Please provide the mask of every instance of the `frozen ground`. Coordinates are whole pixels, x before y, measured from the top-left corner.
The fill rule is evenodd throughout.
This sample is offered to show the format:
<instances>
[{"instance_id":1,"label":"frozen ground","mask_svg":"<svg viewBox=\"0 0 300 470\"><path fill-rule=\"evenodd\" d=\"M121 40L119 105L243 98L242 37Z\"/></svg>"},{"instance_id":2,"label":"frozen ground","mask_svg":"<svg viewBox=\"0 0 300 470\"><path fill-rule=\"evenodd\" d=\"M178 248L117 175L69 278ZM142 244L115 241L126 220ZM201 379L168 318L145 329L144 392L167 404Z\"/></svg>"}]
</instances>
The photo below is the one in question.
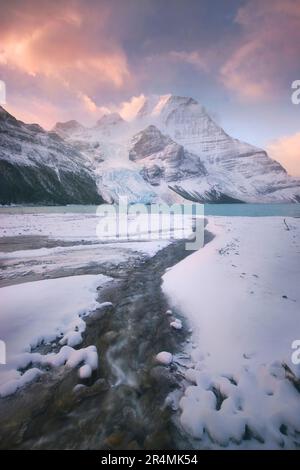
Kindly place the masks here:
<instances>
[{"instance_id":1,"label":"frozen ground","mask_svg":"<svg viewBox=\"0 0 300 470\"><path fill-rule=\"evenodd\" d=\"M84 240L97 241L96 229L99 218L96 214L56 213L48 214L46 213L36 213L32 214L7 214L1 215L1 220L0 237L33 235L50 237L50 238L62 240L82 241Z\"/></svg>"},{"instance_id":2,"label":"frozen ground","mask_svg":"<svg viewBox=\"0 0 300 470\"><path fill-rule=\"evenodd\" d=\"M190 434L194 447L293 448L300 445L300 394L292 383L300 374L299 368L291 362L292 342L300 338L299 297L300 243L300 219L286 218L287 227L281 217L257 218L233 217L211 217L207 228L216 236L211 242L169 270L164 277L163 288L170 302L183 316L172 321L172 330L192 328L191 341L186 343L187 360L178 360L185 376L185 393L179 404L181 426ZM89 377L98 364L97 350L89 342L83 349L80 342L85 325L82 315L86 315L96 306L97 288L109 280L109 276L117 277L126 271L125 267L138 265L167 245L170 241L124 242L113 240L101 244L96 233L98 217L92 214L6 214L1 218L0 241L0 287L1 308L0 323L1 338L14 345L12 349L8 348L9 365L0 371L0 395L6 396L37 377L48 367L65 364L72 367L79 367L80 379ZM174 357L165 351L156 359L165 364ZM39 346L43 340L50 351L42 353ZM283 362L293 371L287 380Z\"/></svg>"},{"instance_id":3,"label":"frozen ground","mask_svg":"<svg viewBox=\"0 0 300 470\"><path fill-rule=\"evenodd\" d=\"M50 248L30 249L5 252L0 252L0 287L18 283L59 277L85 273L94 274L101 272L114 272L117 276L119 267L156 254L161 249L169 243L166 241L152 241L148 242L108 243L89 244L66 246L57 246Z\"/></svg>"},{"instance_id":4,"label":"frozen ground","mask_svg":"<svg viewBox=\"0 0 300 470\"><path fill-rule=\"evenodd\" d=\"M6 365L1 365L0 372L0 396L7 396L42 373L42 370L37 366L56 366L64 364L75 366L82 364L90 372L98 366L97 352L94 346L75 350L74 347L80 345L85 327L84 317L99 306L97 299L98 295L97 288L108 282L111 278L101 275L84 275L32 282L0 288L1 304L0 326L1 338L6 344L7 350ZM44 355L33 351L43 344L51 345L52 349L57 351L57 346L63 346L59 352L51 352Z\"/></svg>"},{"instance_id":5,"label":"frozen ground","mask_svg":"<svg viewBox=\"0 0 300 470\"><path fill-rule=\"evenodd\" d=\"M37 213L39 214L6 214L1 216L0 236L1 240L0 263L0 295L1 301L0 324L0 339L6 343L7 351L7 365L0 367L0 396L6 396L12 393L41 374L46 367L65 364L74 366L81 365L79 372L80 378L87 378L97 366L97 352L92 344L86 348L79 348L85 327L84 316L97 307L98 288L111 279L110 274L114 277L118 277L124 268L153 256L170 242L166 240L120 242L116 239L102 243L97 236L96 229L99 218L94 214L76 213L54 214ZM45 345L51 351L47 354L40 354L40 347ZM33 249L34 245L40 248Z\"/></svg>"},{"instance_id":6,"label":"frozen ground","mask_svg":"<svg viewBox=\"0 0 300 470\"><path fill-rule=\"evenodd\" d=\"M66 242L80 243L85 242L96 243L100 241L108 242L111 241L117 241L116 232L115 216L99 214L95 213L29 213L21 214L15 213L1 214L0 238L5 237L32 236L46 237L52 240L60 240ZM133 213L128 217L126 236L128 232L128 237L124 238L123 228L119 230L120 238L130 242L142 240L144 244L144 248L147 248L147 241L159 241L161 238L167 240L171 231L173 235L176 234L176 238L181 238L189 234L191 225L191 217L186 215L184 221L184 229L189 233L183 233L181 217L175 216L170 230L170 220L167 215L161 220L157 214L146 215L142 213L139 216ZM161 237L159 230L164 231L164 236ZM137 211L142 209L137 205Z\"/></svg>"},{"instance_id":7,"label":"frozen ground","mask_svg":"<svg viewBox=\"0 0 300 470\"><path fill-rule=\"evenodd\" d=\"M170 242L168 239L157 239L157 237L148 241L132 238L129 232L129 241L117 238L113 229L114 223L109 224L112 229L109 237L98 237L97 230L100 219L99 215L87 213L36 213L22 214L15 213L1 215L0 234L0 287L18 283L78 274L94 274L113 269L117 271L119 266L127 263L131 264L140 259L153 256ZM132 224L128 226L135 228L135 218L131 217Z\"/></svg>"},{"instance_id":8,"label":"frozen ground","mask_svg":"<svg viewBox=\"0 0 300 470\"><path fill-rule=\"evenodd\" d=\"M300 446L300 393L288 378L282 364L286 364L296 376L300 378L300 368L292 363L292 342L300 338L300 292L299 288L300 272L300 219L287 218L288 230L281 217L262 218L226 217L209 218L208 229L216 235L213 241L178 264L164 275L163 289L173 306L178 308L186 318L193 332L191 342L187 344L186 351L191 358L185 371L186 383L185 393L179 404L181 425L192 437L196 447L286 448L295 448Z\"/></svg>"}]
</instances>

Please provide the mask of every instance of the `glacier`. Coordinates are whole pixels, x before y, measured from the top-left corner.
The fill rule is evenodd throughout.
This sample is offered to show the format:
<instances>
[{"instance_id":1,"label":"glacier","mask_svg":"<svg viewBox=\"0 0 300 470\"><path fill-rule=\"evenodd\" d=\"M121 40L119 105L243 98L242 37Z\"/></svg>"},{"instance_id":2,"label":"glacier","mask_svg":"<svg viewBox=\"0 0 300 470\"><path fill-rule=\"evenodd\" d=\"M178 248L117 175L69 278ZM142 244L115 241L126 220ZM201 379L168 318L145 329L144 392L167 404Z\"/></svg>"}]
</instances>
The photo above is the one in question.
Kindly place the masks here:
<instances>
[{"instance_id":1,"label":"glacier","mask_svg":"<svg viewBox=\"0 0 300 470\"><path fill-rule=\"evenodd\" d=\"M193 201L200 202L244 202L249 203L300 202L300 178L290 176L278 162L270 158L264 150L229 136L209 115L204 107L192 98L170 95L146 97L140 109L131 121L126 121L116 112L104 115L90 129L74 120L56 124L50 133L35 124L29 125L17 120L0 107L0 150L1 182L0 203L36 202L69 203L117 203L120 196L127 196L130 203L175 202Z\"/></svg>"}]
</instances>

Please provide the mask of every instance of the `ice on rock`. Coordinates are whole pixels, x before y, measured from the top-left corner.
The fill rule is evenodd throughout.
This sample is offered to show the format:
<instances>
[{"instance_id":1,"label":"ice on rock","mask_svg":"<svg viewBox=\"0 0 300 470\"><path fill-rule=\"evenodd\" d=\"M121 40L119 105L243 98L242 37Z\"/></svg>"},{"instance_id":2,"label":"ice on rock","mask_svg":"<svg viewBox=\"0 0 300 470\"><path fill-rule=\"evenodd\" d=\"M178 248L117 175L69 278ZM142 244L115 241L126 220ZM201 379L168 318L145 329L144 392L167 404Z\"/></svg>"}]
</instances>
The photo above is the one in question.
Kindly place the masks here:
<instances>
[{"instance_id":1,"label":"ice on rock","mask_svg":"<svg viewBox=\"0 0 300 470\"><path fill-rule=\"evenodd\" d=\"M83 365L85 366L80 367L79 371L79 375L80 379L86 379L91 377L92 373L92 369L90 365L88 364Z\"/></svg>"},{"instance_id":2,"label":"ice on rock","mask_svg":"<svg viewBox=\"0 0 300 470\"><path fill-rule=\"evenodd\" d=\"M110 203L118 203L120 197L125 196L127 197L129 203L136 203L149 204L157 202L158 198L151 185L143 179L138 168L134 169L124 168L114 168L102 171L100 187L102 197Z\"/></svg>"},{"instance_id":3,"label":"ice on rock","mask_svg":"<svg viewBox=\"0 0 300 470\"><path fill-rule=\"evenodd\" d=\"M41 366L58 367L63 365L74 367L88 365L92 371L98 368L98 356L96 347L92 345L85 348L75 349L82 341L82 334L86 327L83 316L88 315L99 305L97 301L98 295L97 288L112 279L102 275L84 275L31 282L0 288L1 306L0 329L3 340L9 345L7 363L0 368L0 396L7 396L36 378L42 371L36 368ZM55 353L41 354L33 350L41 344L51 343L61 335L60 343L61 349ZM19 370L30 367L23 375ZM35 368L31 368L33 363Z\"/></svg>"},{"instance_id":4,"label":"ice on rock","mask_svg":"<svg viewBox=\"0 0 300 470\"><path fill-rule=\"evenodd\" d=\"M24 374L19 376L15 379L9 380L2 385L0 387L0 397L5 397L15 393L17 390L32 382L38 378L43 372L40 369L34 368L27 370Z\"/></svg>"},{"instance_id":5,"label":"ice on rock","mask_svg":"<svg viewBox=\"0 0 300 470\"><path fill-rule=\"evenodd\" d=\"M80 363L84 362L90 366L92 370L93 370L97 369L98 365L98 356L96 347L93 344L92 346L88 346L87 348L77 350L73 350L69 356L67 362L66 361L66 366L73 368L78 366Z\"/></svg>"},{"instance_id":6,"label":"ice on rock","mask_svg":"<svg viewBox=\"0 0 300 470\"><path fill-rule=\"evenodd\" d=\"M98 308L100 309L113 308L113 303L111 302L107 302L109 301L100 303Z\"/></svg>"},{"instance_id":7,"label":"ice on rock","mask_svg":"<svg viewBox=\"0 0 300 470\"><path fill-rule=\"evenodd\" d=\"M196 370L192 368L188 368L185 372L185 379L189 382L195 385L197 385L197 372Z\"/></svg>"},{"instance_id":8,"label":"ice on rock","mask_svg":"<svg viewBox=\"0 0 300 470\"><path fill-rule=\"evenodd\" d=\"M164 351L162 351L156 355L156 361L164 365L170 365L173 361L173 356L171 353Z\"/></svg>"},{"instance_id":9,"label":"ice on rock","mask_svg":"<svg viewBox=\"0 0 300 470\"><path fill-rule=\"evenodd\" d=\"M69 346L74 347L78 345L82 342L82 337L80 332L76 331L71 331L66 334L63 337L59 342L60 345L64 345L66 344Z\"/></svg>"},{"instance_id":10,"label":"ice on rock","mask_svg":"<svg viewBox=\"0 0 300 470\"><path fill-rule=\"evenodd\" d=\"M182 324L181 320L177 319L176 319L170 323L170 326L175 329L177 330L181 330L182 328Z\"/></svg>"}]
</instances>

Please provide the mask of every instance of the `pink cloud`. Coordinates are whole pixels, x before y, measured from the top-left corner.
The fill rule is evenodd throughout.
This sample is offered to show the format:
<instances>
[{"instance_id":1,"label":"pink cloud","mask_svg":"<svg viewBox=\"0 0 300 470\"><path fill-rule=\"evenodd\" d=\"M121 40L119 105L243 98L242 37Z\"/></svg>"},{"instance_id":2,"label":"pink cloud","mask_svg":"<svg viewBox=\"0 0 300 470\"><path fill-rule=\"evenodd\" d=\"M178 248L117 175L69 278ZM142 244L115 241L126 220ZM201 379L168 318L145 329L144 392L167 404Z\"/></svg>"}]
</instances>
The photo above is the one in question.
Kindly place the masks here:
<instances>
[{"instance_id":1,"label":"pink cloud","mask_svg":"<svg viewBox=\"0 0 300 470\"><path fill-rule=\"evenodd\" d=\"M141 108L144 103L146 98L145 98L144 94L142 94L138 96L133 96L130 100L122 102L120 106L119 106L117 110L123 118L124 119L129 121L133 119Z\"/></svg>"},{"instance_id":2,"label":"pink cloud","mask_svg":"<svg viewBox=\"0 0 300 470\"><path fill-rule=\"evenodd\" d=\"M95 48L95 36L93 35L94 19L90 20L85 11L74 12L72 18L69 11L62 8L57 17L47 17L33 25L30 20L27 31L24 26L19 30L17 24L11 23L11 31L5 30L0 35L1 42L0 57L0 64L12 68L16 68L32 76L43 75L59 79L64 84L70 85L77 82L79 73L84 78L80 80L80 84L85 80L86 88L91 84L91 78L97 74L98 82L108 81L116 87L121 87L129 76L128 66L126 57L120 46L104 37L99 36L101 29L102 17L97 25L97 48Z\"/></svg>"},{"instance_id":3,"label":"pink cloud","mask_svg":"<svg viewBox=\"0 0 300 470\"><path fill-rule=\"evenodd\" d=\"M300 24L300 4L298 0L251 0L237 12L236 23L241 27L241 36L236 40L236 44L228 58L220 68L220 77L223 84L241 98L253 100L269 99L291 79L286 74L291 74L292 80L297 78L297 69L299 62Z\"/></svg>"},{"instance_id":4,"label":"pink cloud","mask_svg":"<svg viewBox=\"0 0 300 470\"><path fill-rule=\"evenodd\" d=\"M266 148L270 156L281 163L291 175L300 176L300 131L294 135L283 137L279 139L268 144Z\"/></svg>"},{"instance_id":5,"label":"pink cloud","mask_svg":"<svg viewBox=\"0 0 300 470\"><path fill-rule=\"evenodd\" d=\"M47 95L62 94L62 89L67 97L73 96L73 103L75 107L81 106L84 113L96 114L101 113L102 107L98 107L94 97L99 89L122 90L127 89L128 85L134 82L130 72L126 55L118 41L107 33L107 26L111 13L107 5L102 3L94 6L71 0L58 2L30 0L21 3L15 0L11 0L7 5L1 6L0 29L0 67L5 71L8 82L8 101L18 112L16 98L14 103L10 102L10 77L18 75L21 93L22 83L29 80L22 80L22 76L31 78L32 88L35 83L39 91L39 96L44 98L44 109L48 104ZM27 109L31 108L31 114L45 125L49 125L49 113L35 116L33 109L37 109L27 91L28 97ZM24 110L21 106L22 99L19 108L19 115L24 114Z\"/></svg>"}]
</instances>

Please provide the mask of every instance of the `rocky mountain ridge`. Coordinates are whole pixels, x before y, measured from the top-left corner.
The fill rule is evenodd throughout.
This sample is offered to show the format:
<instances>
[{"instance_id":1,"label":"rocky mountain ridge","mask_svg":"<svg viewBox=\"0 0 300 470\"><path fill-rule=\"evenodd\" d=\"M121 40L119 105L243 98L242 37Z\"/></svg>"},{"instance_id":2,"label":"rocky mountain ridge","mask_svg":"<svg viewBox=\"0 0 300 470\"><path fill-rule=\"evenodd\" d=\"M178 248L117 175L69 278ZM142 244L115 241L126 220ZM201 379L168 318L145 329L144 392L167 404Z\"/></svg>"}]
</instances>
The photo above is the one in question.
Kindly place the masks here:
<instances>
[{"instance_id":1,"label":"rocky mountain ridge","mask_svg":"<svg viewBox=\"0 0 300 470\"><path fill-rule=\"evenodd\" d=\"M300 179L289 176L281 165L270 158L264 150L232 138L209 116L204 107L191 98L168 95L147 97L133 120L125 121L117 112L102 116L92 128L86 128L75 120L56 124L52 132L47 132L35 124L29 125L18 121L1 108L0 115L0 164L5 166L4 189L1 193L1 202L42 202L38 193L30 200L30 176L25 175L25 169L35 173L34 180L36 185L41 186L40 192L55 193L54 188L59 188L65 197L52 198L54 203L63 203L63 198L74 203L91 203L97 201L117 202L120 195L127 196L130 202L181 202L187 200L202 202L300 202ZM13 195L23 191L25 179L27 183L23 200ZM51 182L49 188L45 183L44 173ZM50 195L43 200L51 202Z\"/></svg>"}]
</instances>

